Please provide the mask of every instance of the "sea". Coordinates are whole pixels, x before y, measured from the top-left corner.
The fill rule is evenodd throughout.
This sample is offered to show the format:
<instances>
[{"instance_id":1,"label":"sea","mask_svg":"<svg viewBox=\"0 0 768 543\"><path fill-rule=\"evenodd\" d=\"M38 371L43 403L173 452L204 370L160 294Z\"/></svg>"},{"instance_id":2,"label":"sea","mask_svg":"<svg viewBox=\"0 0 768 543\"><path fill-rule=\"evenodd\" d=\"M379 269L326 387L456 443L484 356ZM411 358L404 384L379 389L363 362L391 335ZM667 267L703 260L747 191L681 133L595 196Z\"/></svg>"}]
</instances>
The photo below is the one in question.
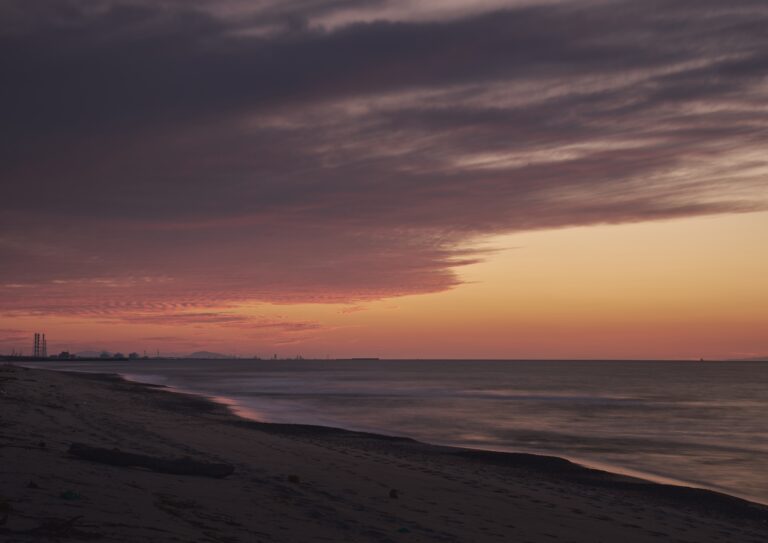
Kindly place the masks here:
<instances>
[{"instance_id":1,"label":"sea","mask_svg":"<svg viewBox=\"0 0 768 543\"><path fill-rule=\"evenodd\" d=\"M564 457L582 464L661 482L706 488L768 504L768 362L400 360L159 360L31 363L27 366L81 371L117 373L130 380L170 387L175 390L203 395L229 405L239 415L266 422L314 424L411 437L424 442L490 450L530 452Z\"/></svg>"}]
</instances>

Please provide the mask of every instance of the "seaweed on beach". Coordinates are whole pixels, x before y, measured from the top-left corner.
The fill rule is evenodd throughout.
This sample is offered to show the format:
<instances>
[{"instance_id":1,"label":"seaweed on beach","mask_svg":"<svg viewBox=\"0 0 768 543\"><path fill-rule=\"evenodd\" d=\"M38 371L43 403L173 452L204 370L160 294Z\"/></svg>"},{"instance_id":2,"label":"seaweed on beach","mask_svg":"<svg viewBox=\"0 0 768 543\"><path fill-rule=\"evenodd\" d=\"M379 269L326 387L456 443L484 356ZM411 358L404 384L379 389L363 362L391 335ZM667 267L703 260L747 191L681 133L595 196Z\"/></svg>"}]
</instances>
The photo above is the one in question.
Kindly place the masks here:
<instances>
[{"instance_id":1,"label":"seaweed on beach","mask_svg":"<svg viewBox=\"0 0 768 543\"><path fill-rule=\"evenodd\" d=\"M162 473L220 478L230 475L234 472L234 467L228 464L197 461L190 458L164 458L126 452L120 450L95 447L80 443L73 443L68 450L70 455L81 459L103 464L125 467L139 467Z\"/></svg>"},{"instance_id":2,"label":"seaweed on beach","mask_svg":"<svg viewBox=\"0 0 768 543\"><path fill-rule=\"evenodd\" d=\"M26 536L32 538L40 538L45 540L49 540L52 538L61 539L93 540L103 538L102 534L86 531L77 526L83 518L82 514L68 519L52 518L48 518L41 521L39 525L33 528L21 530L14 530L0 526L0 535L13 536Z\"/></svg>"}]
</instances>

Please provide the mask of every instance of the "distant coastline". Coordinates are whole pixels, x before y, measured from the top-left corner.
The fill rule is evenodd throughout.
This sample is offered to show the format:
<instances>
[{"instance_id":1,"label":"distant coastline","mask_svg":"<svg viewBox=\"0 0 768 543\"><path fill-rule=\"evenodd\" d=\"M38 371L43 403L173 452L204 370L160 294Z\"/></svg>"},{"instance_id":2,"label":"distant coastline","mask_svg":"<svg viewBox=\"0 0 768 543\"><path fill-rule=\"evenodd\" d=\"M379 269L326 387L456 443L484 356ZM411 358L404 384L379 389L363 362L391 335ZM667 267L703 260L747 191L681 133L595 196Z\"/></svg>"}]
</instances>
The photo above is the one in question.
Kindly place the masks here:
<instances>
[{"instance_id":1,"label":"distant coastline","mask_svg":"<svg viewBox=\"0 0 768 543\"><path fill-rule=\"evenodd\" d=\"M305 357L265 358L257 357L220 355L214 356L191 356L187 355L171 356L143 356L135 357L111 355L107 357L97 356L82 356L74 355L67 357L52 355L46 357L0 354L0 361L9 362L96 362L127 361L134 362L157 361L210 360L230 361L234 360L245 361L294 361L299 360L311 362L338 361L380 361L384 362L409 361L497 362L649 362L687 362L696 363L705 362L709 363L746 362L768 362L768 357L761 357L732 359L659 358L655 359L641 358L471 358L391 358L369 357L329 357L323 358Z\"/></svg>"}]
</instances>

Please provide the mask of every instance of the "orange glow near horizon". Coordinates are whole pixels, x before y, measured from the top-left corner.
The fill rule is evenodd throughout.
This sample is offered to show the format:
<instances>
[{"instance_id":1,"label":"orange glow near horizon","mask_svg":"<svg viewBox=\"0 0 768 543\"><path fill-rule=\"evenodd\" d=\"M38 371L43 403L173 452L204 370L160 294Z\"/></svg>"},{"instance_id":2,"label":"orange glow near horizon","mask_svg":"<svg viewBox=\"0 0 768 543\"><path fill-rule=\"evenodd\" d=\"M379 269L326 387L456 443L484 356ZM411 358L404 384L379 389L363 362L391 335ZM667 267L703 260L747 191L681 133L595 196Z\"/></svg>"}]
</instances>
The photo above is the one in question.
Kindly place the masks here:
<instances>
[{"instance_id":1,"label":"orange glow near horizon","mask_svg":"<svg viewBox=\"0 0 768 543\"><path fill-rule=\"evenodd\" d=\"M1 317L0 328L22 331L44 330L49 338L49 352L66 349L182 353L205 350L241 355L325 357L375 356L389 358L742 358L768 355L768 254L765 249L768 212L617 225L607 225L513 234L484 240L483 247L499 248L483 262L457 270L464 283L452 290L351 305L329 304L243 304L221 310L228 314L264 318L268 325L256 327L209 324L118 323L97 317ZM30 351L29 341L0 346L7 353L11 347ZM301 326L284 326L280 323L309 323Z\"/></svg>"}]
</instances>

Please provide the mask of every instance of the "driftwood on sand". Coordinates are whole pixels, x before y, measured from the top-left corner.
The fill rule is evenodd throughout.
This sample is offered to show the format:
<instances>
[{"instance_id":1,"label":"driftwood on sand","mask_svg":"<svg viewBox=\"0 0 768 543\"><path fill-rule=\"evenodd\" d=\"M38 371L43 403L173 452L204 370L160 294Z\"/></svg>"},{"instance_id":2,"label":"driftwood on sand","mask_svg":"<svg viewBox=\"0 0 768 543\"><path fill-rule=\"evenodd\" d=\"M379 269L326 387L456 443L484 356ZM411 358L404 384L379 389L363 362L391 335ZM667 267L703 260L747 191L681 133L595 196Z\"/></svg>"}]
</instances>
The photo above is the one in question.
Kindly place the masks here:
<instances>
[{"instance_id":1,"label":"driftwood on sand","mask_svg":"<svg viewBox=\"0 0 768 543\"><path fill-rule=\"evenodd\" d=\"M234 472L234 467L228 464L220 463L211 463L198 461L188 458L165 458L125 452L118 449L111 449L95 447L80 443L73 443L68 450L69 454L78 458L94 462L116 466L133 467L139 467L158 472L171 474L213 477L219 478L228 476Z\"/></svg>"}]
</instances>

